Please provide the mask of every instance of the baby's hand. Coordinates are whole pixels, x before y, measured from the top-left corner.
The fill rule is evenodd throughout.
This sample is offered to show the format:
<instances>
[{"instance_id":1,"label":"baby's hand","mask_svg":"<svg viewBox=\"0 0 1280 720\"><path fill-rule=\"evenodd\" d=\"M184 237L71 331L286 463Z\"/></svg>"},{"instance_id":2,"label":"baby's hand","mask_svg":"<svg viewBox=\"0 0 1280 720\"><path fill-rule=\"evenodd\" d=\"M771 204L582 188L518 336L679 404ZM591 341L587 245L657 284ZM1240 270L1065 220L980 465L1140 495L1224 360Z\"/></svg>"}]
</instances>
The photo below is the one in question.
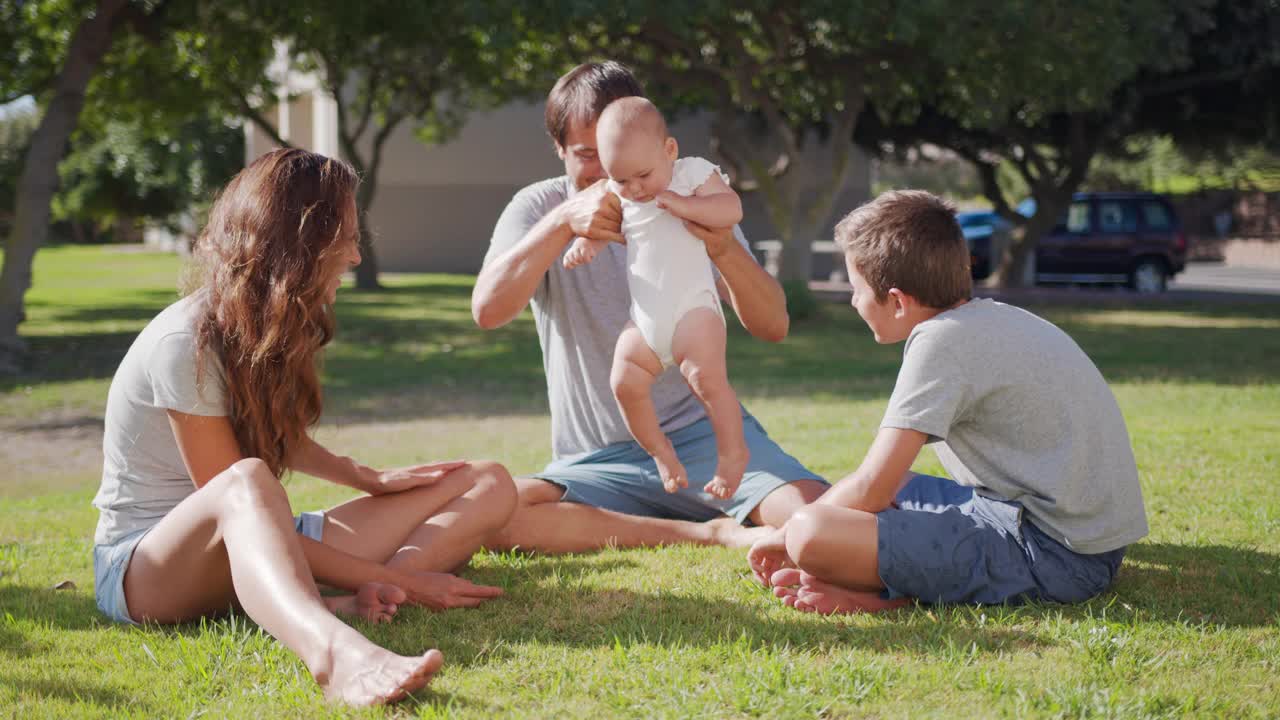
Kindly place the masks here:
<instances>
[{"instance_id":1,"label":"baby's hand","mask_svg":"<svg viewBox=\"0 0 1280 720\"><path fill-rule=\"evenodd\" d=\"M598 252L603 243L597 243L583 237L577 237L572 245L563 258L563 264L566 269L572 269L591 262Z\"/></svg>"},{"instance_id":2,"label":"baby's hand","mask_svg":"<svg viewBox=\"0 0 1280 720\"><path fill-rule=\"evenodd\" d=\"M656 195L655 198L657 207L666 210L675 216L683 218L687 198L669 190L664 190Z\"/></svg>"}]
</instances>

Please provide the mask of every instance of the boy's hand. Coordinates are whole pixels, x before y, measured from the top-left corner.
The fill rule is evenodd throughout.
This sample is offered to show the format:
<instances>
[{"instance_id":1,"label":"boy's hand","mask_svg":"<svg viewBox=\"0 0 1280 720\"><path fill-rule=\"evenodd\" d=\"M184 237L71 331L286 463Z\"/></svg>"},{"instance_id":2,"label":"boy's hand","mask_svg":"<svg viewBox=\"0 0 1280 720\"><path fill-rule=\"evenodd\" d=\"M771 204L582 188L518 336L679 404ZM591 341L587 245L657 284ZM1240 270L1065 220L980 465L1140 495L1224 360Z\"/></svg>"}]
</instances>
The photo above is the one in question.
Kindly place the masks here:
<instances>
[{"instance_id":1,"label":"boy's hand","mask_svg":"<svg viewBox=\"0 0 1280 720\"><path fill-rule=\"evenodd\" d=\"M779 570L792 566L785 547L785 526L773 530L755 542L749 550L747 558L754 575L759 582L765 587L770 587L773 574Z\"/></svg>"},{"instance_id":2,"label":"boy's hand","mask_svg":"<svg viewBox=\"0 0 1280 720\"><path fill-rule=\"evenodd\" d=\"M397 585L403 589L407 595L408 602L438 611L462 607L476 607L489 600L503 595L502 588L474 584L462 578L446 573L407 571L400 574L396 581Z\"/></svg>"}]
</instances>

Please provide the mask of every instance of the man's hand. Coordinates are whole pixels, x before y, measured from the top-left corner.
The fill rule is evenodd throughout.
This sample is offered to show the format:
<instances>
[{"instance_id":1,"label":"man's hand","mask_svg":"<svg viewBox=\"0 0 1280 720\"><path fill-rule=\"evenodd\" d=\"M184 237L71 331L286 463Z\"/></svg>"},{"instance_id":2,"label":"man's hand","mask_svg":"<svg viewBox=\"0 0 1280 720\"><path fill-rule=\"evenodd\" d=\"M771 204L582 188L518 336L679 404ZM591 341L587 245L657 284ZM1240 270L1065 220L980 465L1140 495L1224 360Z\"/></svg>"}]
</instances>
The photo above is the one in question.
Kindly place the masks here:
<instances>
[{"instance_id":1,"label":"man's hand","mask_svg":"<svg viewBox=\"0 0 1280 720\"><path fill-rule=\"evenodd\" d=\"M626 242L621 232L622 212L620 200L617 195L609 191L605 180L601 180L576 194L562 206L565 222L574 236L622 243Z\"/></svg>"},{"instance_id":2,"label":"man's hand","mask_svg":"<svg viewBox=\"0 0 1280 720\"><path fill-rule=\"evenodd\" d=\"M733 245L737 244L737 240L734 236L732 227L720 228L711 228L686 220L684 224L689 231L703 242L709 257L714 261L730 249Z\"/></svg>"},{"instance_id":3,"label":"man's hand","mask_svg":"<svg viewBox=\"0 0 1280 720\"><path fill-rule=\"evenodd\" d=\"M748 553L748 562L757 580L765 587L770 587L773 574L779 570L792 566L785 547L785 525L771 531L753 544Z\"/></svg>"},{"instance_id":4,"label":"man's hand","mask_svg":"<svg viewBox=\"0 0 1280 720\"><path fill-rule=\"evenodd\" d=\"M451 472L468 465L468 461L446 461L412 466L384 471L380 471L369 468L364 468L365 479L363 483L364 490L371 495L381 495L399 492L419 487L434 485Z\"/></svg>"},{"instance_id":5,"label":"man's hand","mask_svg":"<svg viewBox=\"0 0 1280 720\"><path fill-rule=\"evenodd\" d=\"M406 592L409 602L438 611L462 607L476 607L486 601L502 595L503 591L500 587L477 585L451 574L445 573L407 571L400 574L394 582Z\"/></svg>"}]
</instances>

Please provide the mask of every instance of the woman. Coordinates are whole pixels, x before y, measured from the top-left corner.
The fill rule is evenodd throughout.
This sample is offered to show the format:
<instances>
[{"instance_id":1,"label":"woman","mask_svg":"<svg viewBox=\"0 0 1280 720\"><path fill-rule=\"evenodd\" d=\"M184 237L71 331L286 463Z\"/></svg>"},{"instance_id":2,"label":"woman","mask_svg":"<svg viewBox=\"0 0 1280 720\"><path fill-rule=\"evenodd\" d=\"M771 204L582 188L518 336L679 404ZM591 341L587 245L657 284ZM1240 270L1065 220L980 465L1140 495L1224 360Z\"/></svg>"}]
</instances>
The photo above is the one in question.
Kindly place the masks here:
<instances>
[{"instance_id":1,"label":"woman","mask_svg":"<svg viewBox=\"0 0 1280 720\"><path fill-rule=\"evenodd\" d=\"M504 525L515 505L511 476L495 462L437 463L381 472L329 452L306 434L322 415L317 359L334 331L332 308L344 272L359 263L355 173L342 162L293 148L265 154L234 178L219 197L196 247L196 289L158 315L136 339L113 378L106 410L103 481L95 502L101 513L95 541L96 596L100 609L115 621L175 623L224 611L233 603L302 658L328 697L359 705L394 701L425 685L444 659L434 648L420 657L401 657L375 645L335 617L334 612L354 613L374 622L387 620L406 601L437 608L473 606L501 593L444 573L464 564L490 533ZM286 469L299 471L369 493L328 511L294 517L279 478ZM315 582L354 592L344 597L321 598Z\"/></svg>"}]
</instances>

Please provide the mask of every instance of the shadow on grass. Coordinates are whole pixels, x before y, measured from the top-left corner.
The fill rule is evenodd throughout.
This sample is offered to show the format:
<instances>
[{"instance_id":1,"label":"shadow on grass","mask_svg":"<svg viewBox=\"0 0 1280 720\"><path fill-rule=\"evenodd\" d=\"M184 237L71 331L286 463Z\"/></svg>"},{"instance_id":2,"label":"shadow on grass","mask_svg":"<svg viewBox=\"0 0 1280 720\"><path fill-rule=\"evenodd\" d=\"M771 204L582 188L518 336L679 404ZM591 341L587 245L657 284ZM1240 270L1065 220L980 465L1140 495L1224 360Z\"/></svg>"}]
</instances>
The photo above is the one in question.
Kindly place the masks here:
<instances>
[{"instance_id":1,"label":"shadow on grass","mask_svg":"<svg viewBox=\"0 0 1280 720\"><path fill-rule=\"evenodd\" d=\"M80 705L86 701L103 709L108 708L117 709L126 707L135 712L142 711L143 716L156 716L156 710L148 705L140 703L136 697L104 685L89 683L80 678L73 680L60 681L51 679L41 679L21 678L0 674L0 684L12 688L19 697L33 697L38 701L58 701L69 704Z\"/></svg>"},{"instance_id":2,"label":"shadow on grass","mask_svg":"<svg viewBox=\"0 0 1280 720\"><path fill-rule=\"evenodd\" d=\"M1168 622L1199 622L1237 627L1262 627L1273 625L1280 617L1280 554L1250 548L1219 545L1181 545L1166 543L1142 542L1129 547L1114 591L1119 600L1144 616ZM1108 614L1113 616L1119 611L1113 605Z\"/></svg>"},{"instance_id":3,"label":"shadow on grass","mask_svg":"<svg viewBox=\"0 0 1280 720\"><path fill-rule=\"evenodd\" d=\"M927 620L924 612L902 611L890 616L903 620L870 626L816 625L811 617L796 613L779 617L761 612L761 607L733 598L692 595L676 591L637 592L633 590L589 587L583 582L592 576L633 566L629 559L603 561L585 556L554 557L530 556L519 568L486 569L474 573L474 581L505 586L506 595L485 610L468 615L449 613L431 619L431 638L452 662L467 668L516 655L517 646L527 644L592 648L646 644L671 648L745 645L827 649L854 647L878 652L905 651L944 657L958 653L986 655L1043 644L1035 634L1011 627L981 627Z\"/></svg>"},{"instance_id":4,"label":"shadow on grass","mask_svg":"<svg viewBox=\"0 0 1280 720\"><path fill-rule=\"evenodd\" d=\"M470 314L471 278L431 275L374 292L343 290L339 299L337 341L325 354L325 385L329 414L337 418L391 420L462 414L545 414L545 378L537 336L527 314L500 330L485 332L475 327ZM1277 381L1274 358L1280 354L1280 333L1267 324L1280 317L1280 300L1246 304L1179 302L1099 308L1090 304L1030 306L1061 325L1089 353L1109 380L1195 382L1235 385ZM735 319L730 319L729 368L736 390L746 398L768 396L803 399L819 391L855 399L888 396L901 358L901 346L878 346L852 309L827 304L815 319L795 325L785 343L772 344L751 340ZM119 307L43 307L51 322L72 321L82 326L101 320L104 326L82 332L31 336L32 355L27 374L0 380L0 393L38 382L110 377L141 327L173 297L171 291L147 290ZM137 330L117 330L120 322L134 323Z\"/></svg>"},{"instance_id":5,"label":"shadow on grass","mask_svg":"<svg viewBox=\"0 0 1280 720\"><path fill-rule=\"evenodd\" d=\"M0 654L22 657L28 657L42 651L41 647L35 646L7 619L10 615L16 623L26 622L54 626L63 630L83 630L99 626L102 622L91 594L82 590L56 590L40 587L18 585L0 582Z\"/></svg>"}]
</instances>

